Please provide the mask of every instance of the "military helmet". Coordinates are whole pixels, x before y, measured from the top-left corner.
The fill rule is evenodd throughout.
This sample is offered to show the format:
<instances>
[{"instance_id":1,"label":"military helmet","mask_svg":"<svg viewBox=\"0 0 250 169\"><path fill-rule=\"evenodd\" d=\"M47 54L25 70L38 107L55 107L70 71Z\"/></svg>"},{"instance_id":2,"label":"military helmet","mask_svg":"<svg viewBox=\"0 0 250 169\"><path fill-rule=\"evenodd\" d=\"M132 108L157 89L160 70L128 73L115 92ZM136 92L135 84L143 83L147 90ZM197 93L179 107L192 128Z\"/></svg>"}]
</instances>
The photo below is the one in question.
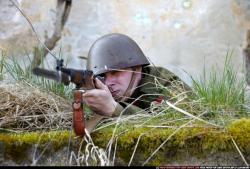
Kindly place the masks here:
<instances>
[{"instance_id":1,"label":"military helmet","mask_svg":"<svg viewBox=\"0 0 250 169\"><path fill-rule=\"evenodd\" d=\"M148 60L136 42L129 37L125 35L117 33L113 33L104 36L96 40L91 47L88 54L87 67L87 69L92 70L96 76L97 75L111 71L113 69L121 69L142 65L142 66L150 64Z\"/></svg>"}]
</instances>

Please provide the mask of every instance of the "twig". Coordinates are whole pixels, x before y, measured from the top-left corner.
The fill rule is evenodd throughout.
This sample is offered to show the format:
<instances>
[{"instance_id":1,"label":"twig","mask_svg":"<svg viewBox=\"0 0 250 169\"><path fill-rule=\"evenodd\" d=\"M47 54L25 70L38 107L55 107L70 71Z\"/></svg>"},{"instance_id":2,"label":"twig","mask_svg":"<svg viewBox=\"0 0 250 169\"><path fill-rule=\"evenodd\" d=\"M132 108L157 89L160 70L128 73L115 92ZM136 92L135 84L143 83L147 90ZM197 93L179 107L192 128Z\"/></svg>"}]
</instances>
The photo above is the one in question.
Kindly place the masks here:
<instances>
[{"instance_id":1,"label":"twig","mask_svg":"<svg viewBox=\"0 0 250 169\"><path fill-rule=\"evenodd\" d=\"M149 161L160 149L169 139L170 141L170 138L174 135L181 129L189 124L195 120L196 119L193 119L191 120L186 123L185 123L182 125L177 129L170 135L168 137L154 152L149 156L151 157L147 157L149 158L143 163L143 167L146 163L150 162ZM204 112L203 114L201 114L197 117L199 117L205 114Z\"/></svg>"},{"instance_id":2,"label":"twig","mask_svg":"<svg viewBox=\"0 0 250 169\"><path fill-rule=\"evenodd\" d=\"M114 135L117 129L117 127L120 122L121 117L124 112L132 105L139 99L141 99L141 97L148 96L163 95L161 94L144 94L142 95L137 98L132 102L125 108L123 110L118 117L116 121L116 125L112 133L112 136L110 140L110 144L108 149L109 149L108 155L108 159L110 159L111 150L112 144L114 137Z\"/></svg>"},{"instance_id":3,"label":"twig","mask_svg":"<svg viewBox=\"0 0 250 169\"><path fill-rule=\"evenodd\" d=\"M135 153L137 149L137 147L142 136L146 134L147 133L144 133L140 134L140 135L137 140L137 142L133 151L132 155L128 164L128 166L130 166L134 157Z\"/></svg>"},{"instance_id":4,"label":"twig","mask_svg":"<svg viewBox=\"0 0 250 169\"><path fill-rule=\"evenodd\" d=\"M210 125L211 125L221 128L221 126L211 123L206 121L191 114L177 107L170 103L171 102L166 101L167 105L168 105L174 109L182 113L195 119L201 121Z\"/></svg>"},{"instance_id":5,"label":"twig","mask_svg":"<svg viewBox=\"0 0 250 169\"><path fill-rule=\"evenodd\" d=\"M230 136L233 143L240 155L247 167L248 165L249 167L249 165L244 157L236 143L232 137L233 136Z\"/></svg>"}]
</instances>

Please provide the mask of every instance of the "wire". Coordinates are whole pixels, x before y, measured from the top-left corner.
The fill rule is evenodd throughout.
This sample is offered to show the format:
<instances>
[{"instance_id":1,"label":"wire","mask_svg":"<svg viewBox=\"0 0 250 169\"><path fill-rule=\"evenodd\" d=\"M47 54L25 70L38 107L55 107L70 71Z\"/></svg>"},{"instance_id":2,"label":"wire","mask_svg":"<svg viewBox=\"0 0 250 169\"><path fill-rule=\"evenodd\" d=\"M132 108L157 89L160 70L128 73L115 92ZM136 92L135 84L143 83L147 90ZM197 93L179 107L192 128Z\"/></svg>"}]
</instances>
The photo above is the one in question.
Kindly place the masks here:
<instances>
[{"instance_id":1,"label":"wire","mask_svg":"<svg viewBox=\"0 0 250 169\"><path fill-rule=\"evenodd\" d=\"M40 39L31 22L27 15L23 12L17 4L12 0L9 1L20 11L20 12L25 18L28 22L30 25L32 29L35 34L35 35L38 40L49 53L57 60L58 60L56 56L49 50L51 49L48 49L48 48Z\"/></svg>"}]
</instances>

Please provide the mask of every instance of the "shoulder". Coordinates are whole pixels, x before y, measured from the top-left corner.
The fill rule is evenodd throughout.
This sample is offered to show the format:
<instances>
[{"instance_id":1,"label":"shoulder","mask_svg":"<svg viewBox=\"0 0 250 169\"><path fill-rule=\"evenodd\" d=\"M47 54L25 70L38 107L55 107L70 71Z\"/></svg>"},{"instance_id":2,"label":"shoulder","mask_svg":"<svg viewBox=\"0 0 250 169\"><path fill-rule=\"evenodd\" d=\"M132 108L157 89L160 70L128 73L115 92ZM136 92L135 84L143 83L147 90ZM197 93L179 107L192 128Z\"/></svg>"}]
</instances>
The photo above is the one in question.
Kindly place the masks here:
<instances>
[{"instance_id":1,"label":"shoulder","mask_svg":"<svg viewBox=\"0 0 250 169\"><path fill-rule=\"evenodd\" d=\"M166 86L170 85L171 82L179 79L178 78L178 77L170 71L162 67L148 66L147 66L143 68L142 73L143 73L140 86L141 91L146 92L144 93L152 92L158 90L158 87L156 87L160 84Z\"/></svg>"},{"instance_id":2,"label":"shoulder","mask_svg":"<svg viewBox=\"0 0 250 169\"><path fill-rule=\"evenodd\" d=\"M177 74L172 72L172 71L166 68L159 66L148 66L144 68L146 70L146 74L150 75L150 77L146 75L145 78L149 81L151 81L155 79L156 78L159 82L165 86L173 85L172 84L173 82L176 83L184 85L186 89L190 90L191 84L190 86L191 82L190 78L188 78L186 74L182 73L180 73L180 70ZM177 69L175 69L175 72L178 72Z\"/></svg>"},{"instance_id":3,"label":"shoulder","mask_svg":"<svg viewBox=\"0 0 250 169\"><path fill-rule=\"evenodd\" d=\"M176 79L177 77L174 73L167 69L163 67L157 66L148 66L144 68L146 71L146 73L151 74L149 75L155 76L159 78L163 78L169 80Z\"/></svg>"}]
</instances>

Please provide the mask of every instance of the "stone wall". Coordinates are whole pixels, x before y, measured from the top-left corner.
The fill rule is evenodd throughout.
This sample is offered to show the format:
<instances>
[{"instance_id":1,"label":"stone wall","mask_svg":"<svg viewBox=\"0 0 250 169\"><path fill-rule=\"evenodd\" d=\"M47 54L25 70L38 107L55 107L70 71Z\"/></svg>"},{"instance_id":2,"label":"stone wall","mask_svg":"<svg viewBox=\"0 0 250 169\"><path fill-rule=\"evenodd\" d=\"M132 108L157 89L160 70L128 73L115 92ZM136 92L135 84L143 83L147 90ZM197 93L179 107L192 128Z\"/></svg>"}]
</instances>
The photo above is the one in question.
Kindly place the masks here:
<instances>
[{"instance_id":1,"label":"stone wall","mask_svg":"<svg viewBox=\"0 0 250 169\"><path fill-rule=\"evenodd\" d=\"M165 0L129 0L125 1L105 0L78 0L73 2L70 15L63 32L63 36L57 45L53 52L59 55L60 51L62 56L68 60L68 65L81 68L85 66L85 61L78 59L78 56L86 56L91 45L96 39L105 34L115 32L127 34L137 41L147 56L157 65L164 66L177 73L180 71L176 67L183 69L192 75L197 77L202 74L203 69L205 64L208 73L212 66L218 64L218 72L222 71L226 54L228 50L234 50L233 59L233 64L243 76L245 67L243 65L244 59L242 53L245 43L245 37L247 29L250 29L250 1L242 0L226 0L222 1L212 0L183 0L179 1ZM37 45L37 41L27 22L21 14L13 7L9 1L1 0L0 19L0 48L10 54L18 55L22 56L32 51L33 46ZM49 37L53 30L53 24L55 17L56 0L40 0L36 1L28 0L18 0L21 7L31 20L40 37L43 39L46 33ZM47 61L54 61L50 56Z\"/></svg>"}]
</instances>

